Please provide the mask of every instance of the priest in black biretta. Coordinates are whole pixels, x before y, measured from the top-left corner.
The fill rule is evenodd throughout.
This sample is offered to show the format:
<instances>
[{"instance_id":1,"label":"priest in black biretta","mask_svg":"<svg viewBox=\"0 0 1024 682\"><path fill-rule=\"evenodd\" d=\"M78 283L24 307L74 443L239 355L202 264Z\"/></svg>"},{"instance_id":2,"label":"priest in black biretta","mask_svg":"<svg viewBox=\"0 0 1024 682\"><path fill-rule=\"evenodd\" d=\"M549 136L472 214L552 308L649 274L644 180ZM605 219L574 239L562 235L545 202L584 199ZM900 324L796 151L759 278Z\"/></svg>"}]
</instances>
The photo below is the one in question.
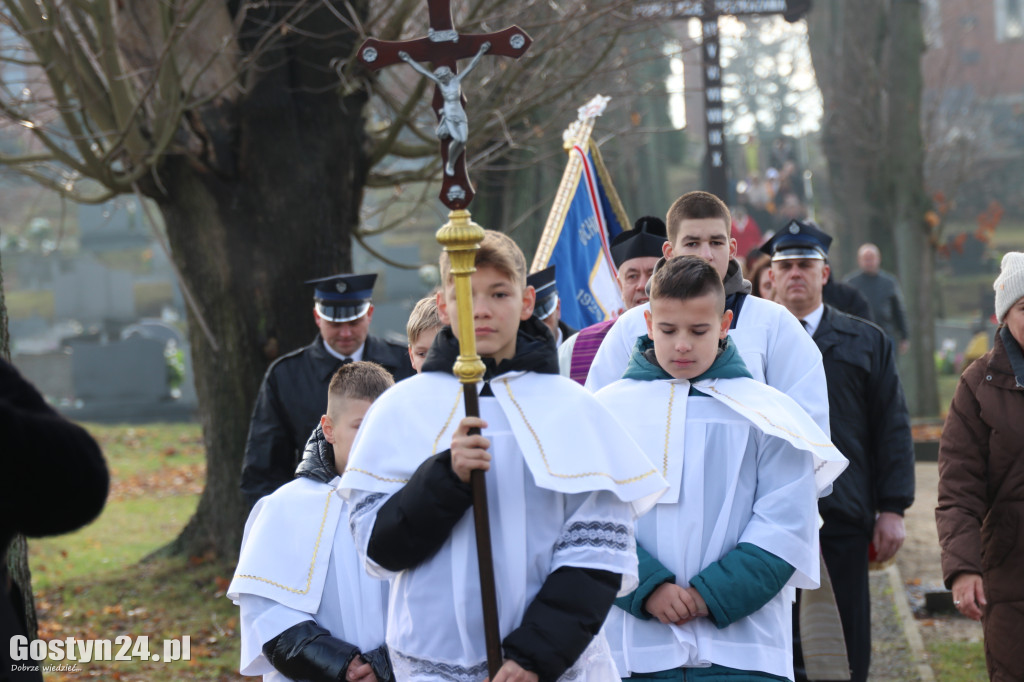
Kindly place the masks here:
<instances>
[{"instance_id":1,"label":"priest in black biretta","mask_svg":"<svg viewBox=\"0 0 1024 682\"><path fill-rule=\"evenodd\" d=\"M555 338L556 347L560 345L577 331L560 319L561 304L558 294L556 282L556 266L552 265L544 269L531 274L527 278L527 285L534 287L536 294L536 302L533 315L547 326Z\"/></svg>"},{"instance_id":2,"label":"priest in black biretta","mask_svg":"<svg viewBox=\"0 0 1024 682\"><path fill-rule=\"evenodd\" d=\"M636 221L632 230L622 232L613 239L610 247L612 258L616 268L621 268L625 262L635 258L644 258L649 257L660 258L663 254L663 246L667 240L667 232L665 222L657 217L649 216L643 216Z\"/></svg>"}]
</instances>

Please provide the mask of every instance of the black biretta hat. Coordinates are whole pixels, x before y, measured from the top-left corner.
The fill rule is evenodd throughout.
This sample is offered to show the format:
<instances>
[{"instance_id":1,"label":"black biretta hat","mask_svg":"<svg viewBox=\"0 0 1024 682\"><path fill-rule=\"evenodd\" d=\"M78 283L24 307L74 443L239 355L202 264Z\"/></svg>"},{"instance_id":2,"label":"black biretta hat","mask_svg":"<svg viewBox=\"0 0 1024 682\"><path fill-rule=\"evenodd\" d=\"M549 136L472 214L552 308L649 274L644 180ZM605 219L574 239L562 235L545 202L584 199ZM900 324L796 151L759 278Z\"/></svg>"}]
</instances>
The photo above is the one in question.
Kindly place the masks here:
<instances>
[{"instance_id":1,"label":"black biretta hat","mask_svg":"<svg viewBox=\"0 0 1024 682\"><path fill-rule=\"evenodd\" d=\"M817 227L814 223L807 221L792 220L761 246L760 250L772 256L772 261L798 259L809 259L828 260L828 250L833 238Z\"/></svg>"},{"instance_id":2,"label":"black biretta hat","mask_svg":"<svg viewBox=\"0 0 1024 682\"><path fill-rule=\"evenodd\" d=\"M659 258L663 255L662 246L667 240L666 224L660 219L652 216L639 217L632 230L624 231L614 238L610 248L613 261L617 268L630 259L641 257L654 257Z\"/></svg>"},{"instance_id":3,"label":"black biretta hat","mask_svg":"<svg viewBox=\"0 0 1024 682\"><path fill-rule=\"evenodd\" d=\"M553 265L531 274L527 278L527 285L533 286L536 292L536 301L534 309L534 316L542 320L550 316L554 311L558 303L558 295L555 276L556 266Z\"/></svg>"},{"instance_id":4,"label":"black biretta hat","mask_svg":"<svg viewBox=\"0 0 1024 682\"><path fill-rule=\"evenodd\" d=\"M366 314L371 304L372 293L377 274L341 274L307 281L304 283L314 285L314 297L316 310L323 319L333 322L348 322L359 318Z\"/></svg>"}]
</instances>

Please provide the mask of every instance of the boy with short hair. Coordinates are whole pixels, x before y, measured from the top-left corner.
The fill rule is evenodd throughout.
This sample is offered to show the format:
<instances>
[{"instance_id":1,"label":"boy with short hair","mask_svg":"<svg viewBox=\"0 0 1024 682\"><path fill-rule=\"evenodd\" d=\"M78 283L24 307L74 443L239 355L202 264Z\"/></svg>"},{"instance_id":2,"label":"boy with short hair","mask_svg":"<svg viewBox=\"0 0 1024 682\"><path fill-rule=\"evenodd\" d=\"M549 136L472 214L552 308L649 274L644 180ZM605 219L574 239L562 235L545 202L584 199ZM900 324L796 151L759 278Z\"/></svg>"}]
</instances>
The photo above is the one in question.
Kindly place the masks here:
<instances>
[{"instance_id":1,"label":"boy with short hair","mask_svg":"<svg viewBox=\"0 0 1024 682\"><path fill-rule=\"evenodd\" d=\"M438 315L436 294L425 297L418 301L411 313L407 325L408 349L409 357L415 373L420 373L424 361L437 333L443 325Z\"/></svg>"},{"instance_id":2,"label":"boy with short hair","mask_svg":"<svg viewBox=\"0 0 1024 682\"><path fill-rule=\"evenodd\" d=\"M469 480L472 470L485 470L504 663L492 682L552 682L557 679L618 680L601 628L618 590L635 586L636 557L632 534L634 516L649 507L664 488L663 480L624 431L585 389L558 374L556 349L544 324L532 317L534 290L526 285L526 262L517 245L505 235L488 230L477 252L471 280L476 348L487 367L480 393L480 418L464 418L463 387L451 372L459 352L457 304L447 255L440 260L444 291L438 295L439 314L446 324L428 354L422 373L398 384L370 410L341 485L350 498L350 523L369 572L392 581L387 641L398 679L408 682L431 680L481 681L488 675L479 588Z\"/></svg>"},{"instance_id":3,"label":"boy with short hair","mask_svg":"<svg viewBox=\"0 0 1024 682\"><path fill-rule=\"evenodd\" d=\"M387 682L394 679L384 642L387 598L386 585L365 575L346 522L347 502L338 495L339 473L344 472L352 442L372 402L395 383L383 366L360 360L340 367L329 384L327 411L309 439L295 479L257 502L246 524L239 561L227 594L241 609L241 674L263 675L265 681L291 679L358 682Z\"/></svg>"},{"instance_id":4,"label":"boy with short hair","mask_svg":"<svg viewBox=\"0 0 1024 682\"><path fill-rule=\"evenodd\" d=\"M820 350L795 318L783 307L771 301L750 296L751 286L743 277L736 255L736 240L731 237L731 216L725 204L712 194L696 191L685 194L674 202L666 217L668 240L662 247L665 260L684 255L698 256L711 264L723 280L726 296L726 308L733 313L729 333L753 378L770 385L794 399L815 421L824 433L829 433L828 397ZM635 307L620 316L605 338L593 361L586 383L588 390L596 391L620 378L628 365L636 340L646 333L645 315L650 309L649 303Z\"/></svg>"},{"instance_id":5,"label":"boy with short hair","mask_svg":"<svg viewBox=\"0 0 1024 682\"><path fill-rule=\"evenodd\" d=\"M700 258L683 256L669 261L651 278L650 309L645 316L648 335L638 339L625 376L594 396L618 418L669 482L670 490L636 525L641 587L617 601L605 627L621 674L639 679L721 681L781 680L793 678L791 609L794 588L817 588L819 575L816 499L848 464L813 421L791 398L751 378L729 333L733 312L726 310L724 285L714 266Z\"/></svg>"}]
</instances>

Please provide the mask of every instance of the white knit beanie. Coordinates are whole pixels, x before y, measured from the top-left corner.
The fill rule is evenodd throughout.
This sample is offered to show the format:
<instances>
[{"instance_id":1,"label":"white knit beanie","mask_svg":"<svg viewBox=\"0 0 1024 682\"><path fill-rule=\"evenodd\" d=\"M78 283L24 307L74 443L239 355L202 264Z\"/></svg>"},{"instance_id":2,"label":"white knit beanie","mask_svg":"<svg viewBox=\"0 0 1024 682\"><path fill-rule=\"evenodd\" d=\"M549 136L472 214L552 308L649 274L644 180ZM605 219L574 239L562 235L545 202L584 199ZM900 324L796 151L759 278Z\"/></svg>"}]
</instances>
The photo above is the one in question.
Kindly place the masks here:
<instances>
[{"instance_id":1,"label":"white knit beanie","mask_svg":"<svg viewBox=\"0 0 1024 682\"><path fill-rule=\"evenodd\" d=\"M1010 252L1005 254L1002 260L1000 274L994 283L995 297L995 310L998 323L1003 323L1005 315L1015 302L1024 296L1024 252Z\"/></svg>"}]
</instances>

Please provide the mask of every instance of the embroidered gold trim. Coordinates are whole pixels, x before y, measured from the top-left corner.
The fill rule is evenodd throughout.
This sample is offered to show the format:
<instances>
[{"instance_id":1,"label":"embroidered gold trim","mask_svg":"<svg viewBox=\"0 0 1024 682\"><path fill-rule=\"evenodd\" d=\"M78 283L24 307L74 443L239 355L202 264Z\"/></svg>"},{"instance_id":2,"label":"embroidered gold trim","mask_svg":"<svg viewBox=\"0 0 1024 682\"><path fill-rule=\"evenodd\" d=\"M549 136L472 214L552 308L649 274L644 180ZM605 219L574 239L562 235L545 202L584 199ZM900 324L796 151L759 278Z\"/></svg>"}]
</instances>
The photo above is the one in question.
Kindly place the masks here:
<instances>
[{"instance_id":1,"label":"embroidered gold trim","mask_svg":"<svg viewBox=\"0 0 1024 682\"><path fill-rule=\"evenodd\" d=\"M432 448L432 454L436 454L439 441L449 426L456 412L462 398L464 388L460 383L455 402L446 421L434 441Z\"/></svg>"},{"instance_id":2,"label":"embroidered gold trim","mask_svg":"<svg viewBox=\"0 0 1024 682\"><path fill-rule=\"evenodd\" d=\"M313 557L310 566L305 587L301 590L289 587L263 577L245 574L236 576L239 578L245 578L263 582L295 594L307 594L310 589L312 578L315 572L318 554L323 532L325 526L332 497L335 493L334 488L327 493L324 511L315 545L313 549Z\"/></svg>"},{"instance_id":3,"label":"embroidered gold trim","mask_svg":"<svg viewBox=\"0 0 1024 682\"><path fill-rule=\"evenodd\" d=\"M538 436L512 392L508 379L502 379L503 383L511 401L517 409L523 422L527 427L534 439L548 473L554 477L568 479L582 478L594 476L602 476L610 479L615 483L620 485L633 483L658 473L654 468L643 474L622 480L614 479L611 474L603 472L586 472L575 474L562 474L552 471L545 452Z\"/></svg>"},{"instance_id":4,"label":"embroidered gold trim","mask_svg":"<svg viewBox=\"0 0 1024 682\"><path fill-rule=\"evenodd\" d=\"M460 385L455 402L443 426L435 439L432 448L432 453L436 454L439 441L449 426L454 416L461 401L463 388ZM375 479L384 482L399 483L404 484L408 483L409 479L383 477L361 468L348 467L347 471L362 473Z\"/></svg>"},{"instance_id":5,"label":"embroidered gold trim","mask_svg":"<svg viewBox=\"0 0 1024 682\"><path fill-rule=\"evenodd\" d=\"M407 483L409 479L391 478L380 476L369 471L363 469L351 467L347 467L345 471L349 471L361 473L381 481L386 482L402 483L403 484Z\"/></svg>"},{"instance_id":6,"label":"embroidered gold trim","mask_svg":"<svg viewBox=\"0 0 1024 682\"><path fill-rule=\"evenodd\" d=\"M670 395L668 403L667 414L663 459L663 475L667 480L668 474L669 443L670 437L670 432L672 419L675 388L675 384L670 382Z\"/></svg>"},{"instance_id":7,"label":"embroidered gold trim","mask_svg":"<svg viewBox=\"0 0 1024 682\"><path fill-rule=\"evenodd\" d=\"M789 435L798 440L804 441L813 446L818 447L822 447L837 448L832 442L821 443L816 443L800 435L786 429L773 422L763 413L747 406L735 399L719 391L712 386L707 386L706 388L738 405L743 408L756 414L764 420L769 425ZM704 386L700 388L704 391Z\"/></svg>"}]
</instances>

